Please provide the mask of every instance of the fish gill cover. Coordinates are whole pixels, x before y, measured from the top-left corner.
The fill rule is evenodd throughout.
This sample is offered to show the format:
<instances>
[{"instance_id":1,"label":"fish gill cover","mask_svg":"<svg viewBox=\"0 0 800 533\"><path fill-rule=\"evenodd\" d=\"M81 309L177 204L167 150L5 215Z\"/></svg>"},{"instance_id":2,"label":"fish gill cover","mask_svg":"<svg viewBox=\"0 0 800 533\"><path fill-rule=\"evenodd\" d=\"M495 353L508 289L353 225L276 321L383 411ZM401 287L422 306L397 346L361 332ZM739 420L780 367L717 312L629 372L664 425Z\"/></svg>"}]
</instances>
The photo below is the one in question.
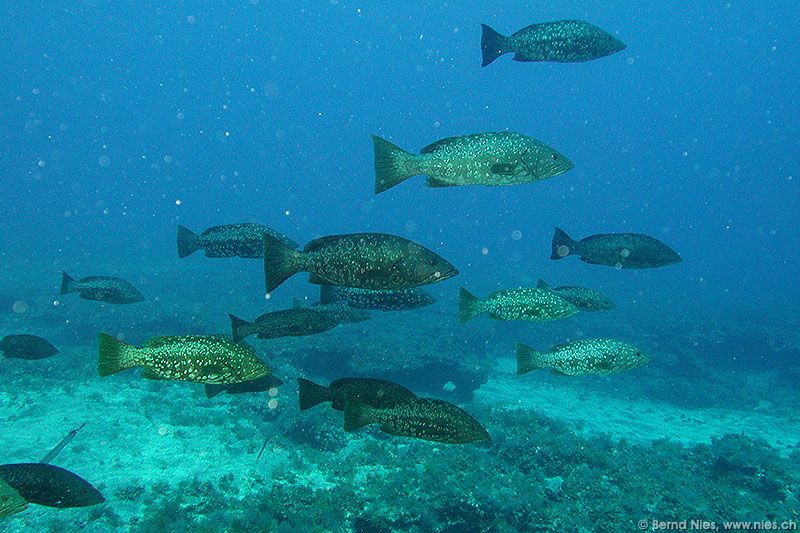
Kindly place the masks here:
<instances>
[{"instance_id":1,"label":"fish gill cover","mask_svg":"<svg viewBox=\"0 0 800 533\"><path fill-rule=\"evenodd\" d=\"M185 5L162 2L14 3L4 7L0 221L0 431L4 466L39 460L72 427L91 422L60 449L53 466L86 478L103 497L88 508L52 509L30 501L7 481L0 491L0 529L5 531L320 530L343 531L615 531L649 529L693 519L787 523L798 520L800 403L798 284L796 67L798 6L794 3L550 3L237 2L200 1ZM48 488L55 502L70 485L68 476Z\"/></svg>"}]
</instances>

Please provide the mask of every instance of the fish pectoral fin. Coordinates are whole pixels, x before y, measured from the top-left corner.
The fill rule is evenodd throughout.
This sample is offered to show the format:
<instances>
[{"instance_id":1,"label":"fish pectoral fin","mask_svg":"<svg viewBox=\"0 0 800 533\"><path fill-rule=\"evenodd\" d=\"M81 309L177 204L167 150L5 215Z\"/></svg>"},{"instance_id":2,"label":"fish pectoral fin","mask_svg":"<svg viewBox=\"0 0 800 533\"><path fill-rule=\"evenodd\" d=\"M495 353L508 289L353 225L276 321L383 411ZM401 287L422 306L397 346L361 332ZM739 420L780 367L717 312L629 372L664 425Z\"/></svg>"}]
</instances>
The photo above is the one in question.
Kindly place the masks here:
<instances>
[{"instance_id":1,"label":"fish pectoral fin","mask_svg":"<svg viewBox=\"0 0 800 533\"><path fill-rule=\"evenodd\" d=\"M425 185L427 187L435 188L450 187L455 186L455 184L449 183L439 179L428 176L426 180Z\"/></svg>"},{"instance_id":2,"label":"fish pectoral fin","mask_svg":"<svg viewBox=\"0 0 800 533\"><path fill-rule=\"evenodd\" d=\"M514 171L517 165L502 163L498 163L490 167L490 171L494 174L506 176L510 176L514 174Z\"/></svg>"},{"instance_id":3,"label":"fish pectoral fin","mask_svg":"<svg viewBox=\"0 0 800 533\"><path fill-rule=\"evenodd\" d=\"M168 379L149 368L145 367L142 372L141 376L146 379L155 380L164 380Z\"/></svg>"}]
</instances>

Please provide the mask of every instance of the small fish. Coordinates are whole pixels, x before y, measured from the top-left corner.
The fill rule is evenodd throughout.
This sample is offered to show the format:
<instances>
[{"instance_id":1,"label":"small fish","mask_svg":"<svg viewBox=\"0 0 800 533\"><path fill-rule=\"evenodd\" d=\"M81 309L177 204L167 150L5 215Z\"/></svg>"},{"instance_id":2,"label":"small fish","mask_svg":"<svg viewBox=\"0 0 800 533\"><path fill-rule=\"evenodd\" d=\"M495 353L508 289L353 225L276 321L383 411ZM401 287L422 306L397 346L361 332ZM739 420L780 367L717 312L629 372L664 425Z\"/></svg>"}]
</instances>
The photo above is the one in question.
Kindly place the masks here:
<instances>
[{"instance_id":1,"label":"small fish","mask_svg":"<svg viewBox=\"0 0 800 533\"><path fill-rule=\"evenodd\" d=\"M14 358L30 360L44 359L58 354L59 350L44 338L35 335L25 334L15 334L4 337L0 344L0 349L6 358Z\"/></svg>"},{"instance_id":2,"label":"small fish","mask_svg":"<svg viewBox=\"0 0 800 533\"><path fill-rule=\"evenodd\" d=\"M452 444L491 441L491 437L477 420L456 405L441 400L422 398L409 398L388 408L376 408L358 400L347 396L344 405L344 431L351 432L368 424L379 423L381 431L395 435L407 436L437 442Z\"/></svg>"},{"instance_id":3,"label":"small fish","mask_svg":"<svg viewBox=\"0 0 800 533\"><path fill-rule=\"evenodd\" d=\"M243 223L216 226L206 229L200 236L183 226L178 225L177 238L178 256L184 258L203 248L206 257L213 258L240 257L245 258L258 258L263 257L263 235L268 234L278 239L288 246L296 248L298 244L272 228L254 223Z\"/></svg>"},{"instance_id":4,"label":"small fish","mask_svg":"<svg viewBox=\"0 0 800 533\"><path fill-rule=\"evenodd\" d=\"M650 360L650 356L644 353L636 347L624 342L610 339L597 338L573 341L555 346L544 352L539 352L530 347L523 344L517 344L517 374L520 375L541 368L549 367L554 374L570 375L605 374L613 373L642 366Z\"/></svg>"},{"instance_id":5,"label":"small fish","mask_svg":"<svg viewBox=\"0 0 800 533\"><path fill-rule=\"evenodd\" d=\"M453 265L432 251L419 244L398 236L381 233L356 233L323 237L310 241L302 252L287 246L269 235L264 235L264 264L267 293L271 292L291 276L299 272L310 272L308 282L320 285L339 285L369 289L403 289L442 281L459 274Z\"/></svg>"},{"instance_id":6,"label":"small fish","mask_svg":"<svg viewBox=\"0 0 800 533\"><path fill-rule=\"evenodd\" d=\"M459 320L462 324L484 312L488 312L491 318L503 320L524 320L540 322L564 318L568 317L578 312L578 308L554 292L549 290L534 288L522 288L492 292L487 298L481 300L461 286L459 293Z\"/></svg>"},{"instance_id":7,"label":"small fish","mask_svg":"<svg viewBox=\"0 0 800 533\"><path fill-rule=\"evenodd\" d=\"M81 299L101 301L112 304L129 304L144 301L144 296L130 283L117 277L107 276L95 276L83 278L78 282L63 271L62 275L61 294L78 292Z\"/></svg>"},{"instance_id":8,"label":"small fish","mask_svg":"<svg viewBox=\"0 0 800 533\"><path fill-rule=\"evenodd\" d=\"M556 260L575 254L579 255L581 260L590 264L606 265L624 269L635 269L654 268L680 262L681 258L679 254L660 241L647 235L632 233L622 233L600 234L586 237L577 242L572 239L562 230L556 227L552 242L552 248L551 259Z\"/></svg>"},{"instance_id":9,"label":"small fish","mask_svg":"<svg viewBox=\"0 0 800 533\"><path fill-rule=\"evenodd\" d=\"M4 481L19 493L27 502L50 507L63 508L92 506L106 501L99 491L86 480L67 470L50 464L40 463L0 464L0 480Z\"/></svg>"},{"instance_id":10,"label":"small fish","mask_svg":"<svg viewBox=\"0 0 800 533\"><path fill-rule=\"evenodd\" d=\"M416 396L413 392L398 384L386 380L374 378L343 378L332 381L327 388L305 379L298 378L300 410L305 410L323 402L331 402L333 409L343 411L345 406L345 396L376 408L384 408L391 407L399 402Z\"/></svg>"},{"instance_id":11,"label":"small fish","mask_svg":"<svg viewBox=\"0 0 800 533\"><path fill-rule=\"evenodd\" d=\"M607 56L625 49L626 45L618 39L598 27L586 22L575 20L564 20L552 22L534 24L520 30L509 37L502 35L487 25L482 24L482 66L487 66L499 57L510 52L516 53L512 60L523 62L583 62Z\"/></svg>"},{"instance_id":12,"label":"small fish","mask_svg":"<svg viewBox=\"0 0 800 533\"><path fill-rule=\"evenodd\" d=\"M99 355L98 370L101 377L107 376L129 368L140 366L144 367L143 377L149 379L174 380L208 384L231 384L258 378L270 374L270 369L255 354L251 348L236 343L222 336L204 335L169 336L150 339L140 348L125 343L107 334L99 333Z\"/></svg>"},{"instance_id":13,"label":"small fish","mask_svg":"<svg viewBox=\"0 0 800 533\"><path fill-rule=\"evenodd\" d=\"M205 390L207 398L211 398L223 392L230 394L238 394L254 392L264 392L273 389L277 389L284 382L273 375L267 375L256 379L245 381L239 383L223 385L211 384L205 384Z\"/></svg>"},{"instance_id":14,"label":"small fish","mask_svg":"<svg viewBox=\"0 0 800 533\"><path fill-rule=\"evenodd\" d=\"M478 185L495 186L530 183L557 176L573 168L573 163L563 155L544 143L523 134L512 132L488 132L442 139L421 149L419 155L412 154L379 137L373 135L375 178L374 194L384 192L414 175L427 175L427 187L444 187L466 185Z\"/></svg>"},{"instance_id":15,"label":"small fish","mask_svg":"<svg viewBox=\"0 0 800 533\"><path fill-rule=\"evenodd\" d=\"M372 290L330 285L320 285L320 304L327 304L342 301L354 308L387 311L395 311L415 309L435 303L435 298L423 289L417 288L394 290Z\"/></svg>"},{"instance_id":16,"label":"small fish","mask_svg":"<svg viewBox=\"0 0 800 533\"><path fill-rule=\"evenodd\" d=\"M58 455L74 438L77 434L86 424L86 421L83 424L69 431L67 435L52 449L38 462L40 463L51 463Z\"/></svg>"},{"instance_id":17,"label":"small fish","mask_svg":"<svg viewBox=\"0 0 800 533\"><path fill-rule=\"evenodd\" d=\"M339 323L333 316L310 308L292 308L266 313L259 316L250 322L229 314L231 325L233 342L238 342L255 333L259 339L266 339L290 336L298 337L317 334L331 329Z\"/></svg>"},{"instance_id":18,"label":"small fish","mask_svg":"<svg viewBox=\"0 0 800 533\"><path fill-rule=\"evenodd\" d=\"M0 479L0 518L14 514L25 510L28 506L28 502L21 496L17 490L12 487L2 479Z\"/></svg>"},{"instance_id":19,"label":"small fish","mask_svg":"<svg viewBox=\"0 0 800 533\"><path fill-rule=\"evenodd\" d=\"M574 305L581 311L587 311L589 312L611 310L616 308L615 304L597 290L585 287L575 286L570 286L550 287L543 279L538 280L537 288L554 291L561 297Z\"/></svg>"}]
</instances>

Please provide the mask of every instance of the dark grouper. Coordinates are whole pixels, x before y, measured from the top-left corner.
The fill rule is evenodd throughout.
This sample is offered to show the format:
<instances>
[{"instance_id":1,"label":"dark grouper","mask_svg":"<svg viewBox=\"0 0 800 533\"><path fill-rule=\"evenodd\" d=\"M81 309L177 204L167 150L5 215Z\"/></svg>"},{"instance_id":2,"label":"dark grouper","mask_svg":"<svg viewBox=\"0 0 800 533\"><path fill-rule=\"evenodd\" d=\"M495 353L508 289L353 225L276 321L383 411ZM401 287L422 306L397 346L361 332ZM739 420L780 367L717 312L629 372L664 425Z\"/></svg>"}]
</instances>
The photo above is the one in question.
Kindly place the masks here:
<instances>
[{"instance_id":1,"label":"dark grouper","mask_svg":"<svg viewBox=\"0 0 800 533\"><path fill-rule=\"evenodd\" d=\"M339 285L369 289L404 289L441 281L459 274L455 267L437 254L421 245L399 236L380 233L356 233L323 237L310 241L302 252L287 246L272 236L264 235L264 262L266 289L270 293L291 276L299 272L310 272L309 282L315 284Z\"/></svg>"},{"instance_id":2,"label":"dark grouper","mask_svg":"<svg viewBox=\"0 0 800 533\"><path fill-rule=\"evenodd\" d=\"M422 398L409 398L388 408L376 408L347 396L344 405L344 430L350 432L372 423L380 423L380 430L386 433L451 444L491 441L491 437L476 419L458 406L442 400Z\"/></svg>"},{"instance_id":3,"label":"dark grouper","mask_svg":"<svg viewBox=\"0 0 800 533\"><path fill-rule=\"evenodd\" d=\"M632 233L622 233L600 234L586 237L577 242L572 239L560 228L555 228L552 244L551 259L556 260L576 254L586 263L611 266L626 269L635 269L654 268L680 262L681 258L679 254L660 241L647 235Z\"/></svg>"},{"instance_id":4,"label":"dark grouper","mask_svg":"<svg viewBox=\"0 0 800 533\"><path fill-rule=\"evenodd\" d=\"M58 354L59 350L44 338L38 336L27 334L15 334L4 337L0 344L0 349L6 358L14 358L32 360L47 358Z\"/></svg>"},{"instance_id":5,"label":"dark grouper","mask_svg":"<svg viewBox=\"0 0 800 533\"><path fill-rule=\"evenodd\" d=\"M150 339L140 348L125 343L107 334L99 333L99 355L98 370L101 377L107 376L129 368L140 366L144 367L143 377L150 379L174 380L210 384L231 384L255 379L269 374L270 370L255 354L250 347L238 344L225 337L208 335L169 336Z\"/></svg>"},{"instance_id":6,"label":"dark grouper","mask_svg":"<svg viewBox=\"0 0 800 533\"><path fill-rule=\"evenodd\" d=\"M263 234L269 234L288 245L296 248L298 244L275 230L260 224L250 223L242 223L214 226L205 230L200 236L180 224L177 231L177 246L179 258L183 258L199 250L204 249L206 257L213 258L239 257L246 258L259 258L263 256Z\"/></svg>"},{"instance_id":7,"label":"dark grouper","mask_svg":"<svg viewBox=\"0 0 800 533\"><path fill-rule=\"evenodd\" d=\"M144 301L144 296L130 283L117 277L107 276L94 276L83 278L77 281L63 271L62 275L61 294L78 292L81 299L101 301L113 304L129 304Z\"/></svg>"},{"instance_id":8,"label":"dark grouper","mask_svg":"<svg viewBox=\"0 0 800 533\"><path fill-rule=\"evenodd\" d=\"M50 464L40 463L0 464L0 480L4 481L19 493L27 502L50 507L63 508L93 506L106 500L99 491L86 480L67 470Z\"/></svg>"},{"instance_id":9,"label":"dark grouper","mask_svg":"<svg viewBox=\"0 0 800 533\"><path fill-rule=\"evenodd\" d=\"M302 378L298 378L300 410L305 410L323 402L331 402L333 409L343 411L346 397L366 404L376 408L386 408L391 407L402 401L416 396L412 391L398 384L386 380L375 378L342 378L332 381L327 388Z\"/></svg>"},{"instance_id":10,"label":"dark grouper","mask_svg":"<svg viewBox=\"0 0 800 533\"><path fill-rule=\"evenodd\" d=\"M616 38L598 27L586 22L575 20L564 20L552 22L534 24L520 30L509 37L502 35L486 25L482 23L482 66L487 66L500 56L510 52L516 53L512 60L523 62L583 62L603 57L625 49L626 45Z\"/></svg>"},{"instance_id":11,"label":"dark grouper","mask_svg":"<svg viewBox=\"0 0 800 533\"><path fill-rule=\"evenodd\" d=\"M419 155L410 153L377 136L372 136L374 148L375 182L374 191L376 195L415 175L427 175L427 187L444 187L464 185L476 185L497 186L530 183L557 176L573 168L573 164L564 156L546 144L523 134L511 132L488 132L442 139L421 149Z\"/></svg>"},{"instance_id":12,"label":"dark grouper","mask_svg":"<svg viewBox=\"0 0 800 533\"><path fill-rule=\"evenodd\" d=\"M530 347L523 344L517 344L517 374L520 375L541 368L550 368L553 373L573 376L592 374L608 374L638 367L649 362L650 357L636 347L624 342L611 339L598 338L573 341L555 346L544 352L539 352Z\"/></svg>"},{"instance_id":13,"label":"dark grouper","mask_svg":"<svg viewBox=\"0 0 800 533\"><path fill-rule=\"evenodd\" d=\"M317 334L331 329L340 323L328 314L309 308L292 308L265 313L259 316L251 322L244 320L233 315L229 315L231 325L233 342L238 342L255 333L259 339L266 339L293 336L297 337Z\"/></svg>"},{"instance_id":14,"label":"dark grouper","mask_svg":"<svg viewBox=\"0 0 800 533\"><path fill-rule=\"evenodd\" d=\"M419 288L392 290L374 290L328 285L321 285L320 290L320 304L330 304L336 302L346 302L351 308L389 311L410 310L430 305L436 302L434 297L424 290Z\"/></svg>"}]
</instances>

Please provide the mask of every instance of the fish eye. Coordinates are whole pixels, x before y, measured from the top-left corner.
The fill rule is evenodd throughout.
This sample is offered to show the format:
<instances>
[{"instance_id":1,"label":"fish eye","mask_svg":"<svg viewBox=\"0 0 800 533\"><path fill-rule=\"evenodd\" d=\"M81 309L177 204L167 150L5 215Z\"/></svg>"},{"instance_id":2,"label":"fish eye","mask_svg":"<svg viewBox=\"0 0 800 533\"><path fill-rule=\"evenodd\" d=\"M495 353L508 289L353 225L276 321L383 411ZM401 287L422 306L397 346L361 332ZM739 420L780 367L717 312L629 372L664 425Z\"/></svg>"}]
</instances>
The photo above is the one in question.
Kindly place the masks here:
<instances>
[{"instance_id":1,"label":"fish eye","mask_svg":"<svg viewBox=\"0 0 800 533\"><path fill-rule=\"evenodd\" d=\"M435 266L437 263L436 259L432 258L428 260L428 264L432 266Z\"/></svg>"},{"instance_id":2,"label":"fish eye","mask_svg":"<svg viewBox=\"0 0 800 533\"><path fill-rule=\"evenodd\" d=\"M558 155L554 154L552 154L551 157L552 160L556 160L558 159Z\"/></svg>"}]
</instances>

